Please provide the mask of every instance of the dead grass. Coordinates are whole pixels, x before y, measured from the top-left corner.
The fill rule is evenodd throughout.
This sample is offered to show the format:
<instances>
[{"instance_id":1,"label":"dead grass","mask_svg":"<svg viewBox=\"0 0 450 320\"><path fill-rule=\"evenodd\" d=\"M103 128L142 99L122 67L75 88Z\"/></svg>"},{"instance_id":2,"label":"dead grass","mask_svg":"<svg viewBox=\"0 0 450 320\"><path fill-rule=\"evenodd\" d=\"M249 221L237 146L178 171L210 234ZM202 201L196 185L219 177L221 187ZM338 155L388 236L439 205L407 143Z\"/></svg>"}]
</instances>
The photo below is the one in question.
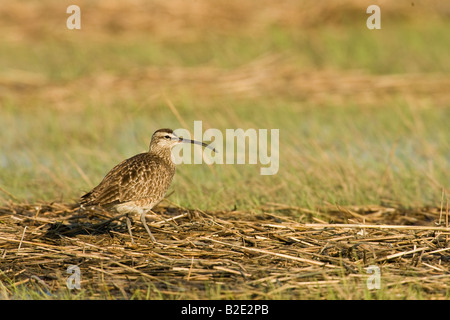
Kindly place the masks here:
<instances>
[{"instance_id":1,"label":"dead grass","mask_svg":"<svg viewBox=\"0 0 450 320\"><path fill-rule=\"evenodd\" d=\"M364 23L366 9L369 5L376 4L382 7L384 16L397 19L422 19L427 22L432 18L439 17L448 18L448 2L436 0L415 0L413 4L409 2L394 2L386 0L370 1L349 0L345 1L334 0L325 2L288 0L281 3L273 0L255 1L224 0L214 1L186 1L180 0L158 1L135 0L124 2L120 1L90 0L88 1L78 1L77 5L82 9L82 28L90 31L86 36L100 41L109 37L129 36L141 32L151 33L157 39L189 42L204 36L206 30L219 34L233 34L237 33L258 34L264 32L267 25L295 28L311 28L325 24L333 25L357 19ZM50 36L63 39L67 37L67 30L58 26L64 26L67 18L66 8L73 3L69 1L46 0L47 1L7 2L0 7L0 26L4 32L4 36L14 41L37 41Z\"/></svg>"},{"instance_id":2,"label":"dead grass","mask_svg":"<svg viewBox=\"0 0 450 320\"><path fill-rule=\"evenodd\" d=\"M450 78L444 74L413 74L371 75L356 71L345 72L336 70L320 71L315 70L307 71L295 67L286 59L278 55L267 55L236 69L228 70L211 67L196 67L194 72L190 67L150 67L130 71L127 76L99 73L67 83L57 84L24 72L11 72L0 78L0 84L6 92L17 96L26 92L28 96L47 102L49 106L62 110L84 109L86 105L74 103L81 91L85 97L104 101L106 104L113 103L117 96L126 99L136 98L136 92L145 92L147 99L154 99L169 88L171 96L188 92L198 99L210 100L214 98L230 96L234 99L245 98L256 98L270 96L284 96L318 103L333 102L339 104L349 100L359 103L377 104L381 98L388 99L400 94L411 99L428 99L432 95L438 105L443 105L450 97L447 89L450 85ZM116 95L104 96L103 92L114 92Z\"/></svg>"},{"instance_id":3,"label":"dead grass","mask_svg":"<svg viewBox=\"0 0 450 320\"><path fill-rule=\"evenodd\" d=\"M150 244L141 224L134 224L135 245L131 243L123 221L112 221L106 212L81 213L72 205L59 204L11 205L0 208L0 267L1 272L0 292L4 298L18 298L17 288L39 288L45 298L59 297L108 298L213 298L217 299L238 298L266 299L325 298L355 299L368 298L448 298L450 257L449 246L448 208L425 208L409 209L378 206L352 207L328 206L311 210L272 203L262 208L260 213L240 211L226 212L205 212L162 206L150 225L156 238L163 246ZM370 264L381 268L381 290L369 291L366 287L367 274L365 270ZM66 289L67 267L75 264L81 268L81 291ZM407 296L412 287L420 293Z\"/></svg>"},{"instance_id":4,"label":"dead grass","mask_svg":"<svg viewBox=\"0 0 450 320\"><path fill-rule=\"evenodd\" d=\"M301 207L276 203L268 203L251 211L205 211L161 206L150 227L162 246L150 244L141 223L134 224L135 244L131 243L124 221L113 220L106 212L80 212L72 205L59 203L16 204L24 202L10 193L9 185L0 190L17 203L0 204L0 299L64 298L69 299L200 299L449 299L450 249L449 245L448 204L441 207L406 208L394 205ZM448 19L449 3L438 0L417 0L409 2L341 0L319 2L311 0L265 1L220 0L214 1L155 0L109 1L77 1L82 11L82 32L70 32L65 26L69 1L47 0L3 3L0 7L0 24L2 39L8 50L0 77L2 105L18 111L5 114L11 118L31 109L81 113L93 105L115 105L121 101L147 106L149 100L165 96L176 105L184 94L209 103L195 103L195 109L228 104L216 98L248 99L257 105L270 96L307 102L313 105L321 103L375 105L401 97L413 106L432 100L431 106L448 107L450 79L444 72L435 73L447 61L409 43L411 52L423 53L425 62L405 55L404 60L411 63L404 74L394 74L403 68L387 68L387 74L374 73L362 68L364 63L341 70L337 61L318 69L291 56L302 42L317 45L317 54L324 59L336 57L323 51L319 30L329 27L339 37L356 25L364 27L368 5L377 4L382 7L383 27L387 35L394 29L388 24L411 19L417 25ZM359 168L344 157L330 158L325 151L328 141L319 136L305 140L305 144L314 143L320 153L306 156L290 150L292 169L309 164L308 172L301 170L323 190L328 184L357 189L363 178L372 183L363 189L383 194L385 185L395 184L396 176L391 172L390 163L395 161L396 143L385 140L392 149L381 184L376 182L377 172L359 178ZM162 44L170 47L159 54L195 49L192 56L222 42L222 36L230 36L224 47L232 53L225 64L205 62L193 66L190 57L173 56L179 60L164 64L139 62L139 55L111 54L109 49L145 50L149 48L132 45L151 38L150 46ZM5 130L6 154L28 153L31 142L45 153L49 138L60 137L66 147L66 136L79 142L91 134L73 130L79 136L65 135L42 121L48 113L31 120L43 126L34 131L19 121ZM422 122L418 113L413 120L399 119L398 124L406 123L412 136L416 133L429 162L430 178L438 191L445 189L433 173L435 162L438 173L445 165L445 157L432 155L436 148L424 137L428 125L438 133L441 128ZM30 170L43 172L58 189L73 188L74 179L48 169L62 167L61 163L45 165L37 159ZM268 36L267 31L273 32L267 48L249 52L248 57L232 58L248 47L237 43ZM66 285L67 267L77 265L81 271L81 290L69 290ZM370 264L381 268L381 289L369 290L366 284ZM281 192L295 192L300 179L295 175L288 175ZM6 181L27 189L27 177L20 172L15 176L4 175ZM72 60L58 59L73 48L78 62L92 59L92 63L70 66ZM305 35L306 42L278 39L277 28L286 29L281 35ZM413 180L397 188L429 188L427 182ZM232 111L224 111L234 127L246 123ZM68 158L88 185L93 185L78 162ZM322 194L311 188L305 197L318 204ZM339 160L348 165L338 178L327 173L338 168ZM118 68L114 62L117 57L126 57L134 62ZM112 131L118 131L116 124L95 114L100 125L111 123ZM278 185L263 184L271 198ZM366 143L364 139L346 139L343 144ZM226 188L249 181L231 179ZM96 66L96 59L112 60L111 64ZM152 113L153 124L167 121ZM34 189L46 189L47 185L38 180ZM436 45L433 39L422 43L430 49ZM389 41L401 41L404 34L400 32ZM369 66L376 70L374 60L382 58L366 59ZM363 43L354 40L346 42L353 47ZM100 155L103 149L86 146ZM405 54L394 50L389 58ZM17 158L11 157L5 163L17 163ZM437 59L436 67L425 60ZM385 187L388 196L396 189ZM69 118L61 117L54 122L64 122ZM241 195L232 195L235 204ZM56 50L41 50L47 45ZM17 61L7 62L13 54ZM57 143L53 151L63 149ZM422 70L428 65L435 71ZM30 130L30 135L19 135Z\"/></svg>"}]
</instances>

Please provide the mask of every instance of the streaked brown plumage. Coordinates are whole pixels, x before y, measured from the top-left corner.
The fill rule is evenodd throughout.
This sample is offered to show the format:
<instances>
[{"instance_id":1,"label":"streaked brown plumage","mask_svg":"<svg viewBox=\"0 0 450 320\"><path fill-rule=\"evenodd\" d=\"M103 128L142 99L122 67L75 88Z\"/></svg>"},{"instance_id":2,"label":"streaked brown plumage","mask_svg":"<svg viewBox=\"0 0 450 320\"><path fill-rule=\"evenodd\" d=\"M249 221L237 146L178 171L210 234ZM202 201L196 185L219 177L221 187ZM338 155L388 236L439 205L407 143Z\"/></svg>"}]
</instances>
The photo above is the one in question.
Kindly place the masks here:
<instances>
[{"instance_id":1,"label":"streaked brown plumage","mask_svg":"<svg viewBox=\"0 0 450 320\"><path fill-rule=\"evenodd\" d=\"M159 129L153 135L148 152L142 153L123 161L114 167L104 178L101 183L89 192L82 196L80 204L84 207L97 206L123 214L139 214L142 222L153 242L155 240L148 227L145 220L145 214L163 199L169 187L175 173L175 165L171 158L171 148L175 145L181 142L200 144L212 148L204 143L181 138L175 135L171 129ZM127 216L127 224L131 236L130 221Z\"/></svg>"}]
</instances>

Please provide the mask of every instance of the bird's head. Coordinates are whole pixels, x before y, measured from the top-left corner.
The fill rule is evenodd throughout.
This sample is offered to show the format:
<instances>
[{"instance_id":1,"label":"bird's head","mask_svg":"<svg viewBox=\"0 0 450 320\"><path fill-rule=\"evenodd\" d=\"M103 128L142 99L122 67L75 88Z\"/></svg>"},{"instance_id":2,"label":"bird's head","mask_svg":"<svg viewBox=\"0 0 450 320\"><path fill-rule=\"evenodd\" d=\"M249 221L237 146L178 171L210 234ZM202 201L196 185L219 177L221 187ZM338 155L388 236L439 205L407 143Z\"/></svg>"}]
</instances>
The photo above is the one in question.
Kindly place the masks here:
<instances>
[{"instance_id":1,"label":"bird's head","mask_svg":"<svg viewBox=\"0 0 450 320\"><path fill-rule=\"evenodd\" d=\"M180 137L179 137L173 133L173 130L169 129L160 129L155 131L152 137L150 145L150 152L157 152L165 150L171 150L172 147L179 143L188 143L201 145L205 147L209 148L216 152L214 148L205 143Z\"/></svg>"}]
</instances>

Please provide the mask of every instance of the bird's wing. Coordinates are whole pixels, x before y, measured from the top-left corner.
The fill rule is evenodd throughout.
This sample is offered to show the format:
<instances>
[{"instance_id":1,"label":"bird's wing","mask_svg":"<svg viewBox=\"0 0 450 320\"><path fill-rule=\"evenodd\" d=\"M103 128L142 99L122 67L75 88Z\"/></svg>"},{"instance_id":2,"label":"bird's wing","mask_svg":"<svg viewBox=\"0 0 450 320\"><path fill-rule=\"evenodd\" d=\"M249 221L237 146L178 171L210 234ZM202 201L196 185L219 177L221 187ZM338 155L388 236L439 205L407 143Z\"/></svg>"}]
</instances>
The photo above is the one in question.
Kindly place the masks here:
<instances>
[{"instance_id":1,"label":"bird's wing","mask_svg":"<svg viewBox=\"0 0 450 320\"><path fill-rule=\"evenodd\" d=\"M83 203L87 205L104 205L116 202L122 203L123 202L134 201L146 198L155 198L155 201L163 197L169 186L175 171L175 167L168 166L163 163L152 158L146 153L142 153L123 161L112 169L104 178L101 183L90 192L83 197Z\"/></svg>"},{"instance_id":2,"label":"bird's wing","mask_svg":"<svg viewBox=\"0 0 450 320\"><path fill-rule=\"evenodd\" d=\"M82 203L86 205L103 205L115 202L119 202L128 201L124 190L126 190L133 187L133 179L129 178L139 175L139 163L142 158L142 154L139 154L123 161L110 170L100 183L100 184L82 197Z\"/></svg>"},{"instance_id":3,"label":"bird's wing","mask_svg":"<svg viewBox=\"0 0 450 320\"><path fill-rule=\"evenodd\" d=\"M119 194L119 201L122 202L133 201L147 198L153 194L157 190L153 190L155 185L154 183L157 179L160 169L160 165L150 159L146 159L147 161L140 159L136 159L136 161L129 162L127 168L122 173L118 182Z\"/></svg>"}]
</instances>

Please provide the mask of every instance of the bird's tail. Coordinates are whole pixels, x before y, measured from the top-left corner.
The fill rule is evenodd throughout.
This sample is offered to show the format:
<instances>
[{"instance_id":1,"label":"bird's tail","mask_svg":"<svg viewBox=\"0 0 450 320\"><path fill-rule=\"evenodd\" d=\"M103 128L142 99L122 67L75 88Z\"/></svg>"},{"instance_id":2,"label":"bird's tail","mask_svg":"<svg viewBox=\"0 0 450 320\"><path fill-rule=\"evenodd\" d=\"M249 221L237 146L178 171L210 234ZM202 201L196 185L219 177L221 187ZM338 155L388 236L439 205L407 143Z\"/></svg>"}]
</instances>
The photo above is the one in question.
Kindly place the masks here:
<instances>
[{"instance_id":1,"label":"bird's tail","mask_svg":"<svg viewBox=\"0 0 450 320\"><path fill-rule=\"evenodd\" d=\"M79 201L80 207L92 205L92 192L87 192L89 193L84 194L81 198L80 203Z\"/></svg>"}]
</instances>

